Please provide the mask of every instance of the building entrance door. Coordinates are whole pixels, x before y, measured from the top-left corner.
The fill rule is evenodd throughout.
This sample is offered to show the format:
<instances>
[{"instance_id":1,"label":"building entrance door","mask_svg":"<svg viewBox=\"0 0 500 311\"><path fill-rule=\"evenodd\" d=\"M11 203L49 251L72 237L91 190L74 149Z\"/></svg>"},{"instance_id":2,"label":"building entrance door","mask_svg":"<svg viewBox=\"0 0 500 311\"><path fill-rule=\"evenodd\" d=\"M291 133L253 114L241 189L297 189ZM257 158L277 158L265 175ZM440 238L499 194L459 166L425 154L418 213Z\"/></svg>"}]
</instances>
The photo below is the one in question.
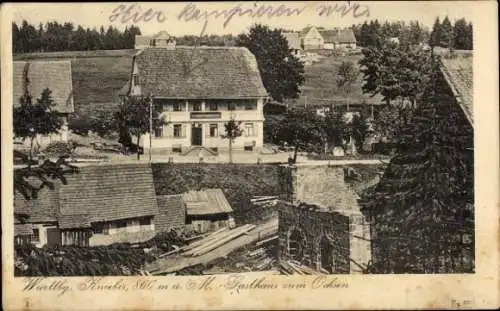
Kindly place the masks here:
<instances>
[{"instance_id":1,"label":"building entrance door","mask_svg":"<svg viewBox=\"0 0 500 311\"><path fill-rule=\"evenodd\" d=\"M47 228L46 232L47 236L47 245L52 246L62 245L61 244L61 235L59 229L55 228Z\"/></svg>"},{"instance_id":2,"label":"building entrance door","mask_svg":"<svg viewBox=\"0 0 500 311\"><path fill-rule=\"evenodd\" d=\"M202 144L202 129L201 125L197 125L193 124L191 132L191 145L194 146L201 146Z\"/></svg>"}]
</instances>

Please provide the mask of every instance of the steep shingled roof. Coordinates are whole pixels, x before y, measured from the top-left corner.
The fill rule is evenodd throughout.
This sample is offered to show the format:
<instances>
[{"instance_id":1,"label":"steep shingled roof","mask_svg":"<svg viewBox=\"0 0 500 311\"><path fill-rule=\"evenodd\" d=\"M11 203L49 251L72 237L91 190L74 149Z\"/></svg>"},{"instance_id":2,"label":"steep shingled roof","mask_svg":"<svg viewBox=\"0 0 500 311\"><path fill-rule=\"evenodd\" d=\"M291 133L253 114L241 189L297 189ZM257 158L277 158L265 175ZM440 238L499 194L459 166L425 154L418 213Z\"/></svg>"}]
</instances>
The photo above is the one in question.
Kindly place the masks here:
<instances>
[{"instance_id":1,"label":"steep shingled roof","mask_svg":"<svg viewBox=\"0 0 500 311\"><path fill-rule=\"evenodd\" d=\"M441 69L443 74L454 94L458 102L470 123L473 124L473 57L468 55L458 55L454 58L441 58Z\"/></svg>"},{"instance_id":2,"label":"steep shingled roof","mask_svg":"<svg viewBox=\"0 0 500 311\"><path fill-rule=\"evenodd\" d=\"M300 38L299 33L295 32L287 32L282 34L284 36L288 43L290 49L301 49L301 42Z\"/></svg>"},{"instance_id":3,"label":"steep shingled roof","mask_svg":"<svg viewBox=\"0 0 500 311\"><path fill-rule=\"evenodd\" d=\"M142 91L144 95L152 94L157 97L170 98L184 98L226 99L264 97L268 95L263 85L255 57L248 49L241 47L186 47L178 46L173 49L159 48L149 48L137 53L134 59L138 67Z\"/></svg>"},{"instance_id":4,"label":"steep shingled roof","mask_svg":"<svg viewBox=\"0 0 500 311\"><path fill-rule=\"evenodd\" d=\"M60 195L60 228L73 228L93 222L107 221L156 215L158 212L152 176L151 166L147 164L123 164L119 165L102 165L82 167L78 174L67 175L68 184L61 188Z\"/></svg>"},{"instance_id":5,"label":"steep shingled roof","mask_svg":"<svg viewBox=\"0 0 500 311\"><path fill-rule=\"evenodd\" d=\"M14 213L28 216L28 222L30 223L57 222L57 217L59 202L58 189L60 185L59 181L54 181L55 190L52 190L46 187L40 190L36 199L30 199L28 200L17 191L14 192ZM29 177L28 182L37 188L41 183L39 179Z\"/></svg>"},{"instance_id":6,"label":"steep shingled roof","mask_svg":"<svg viewBox=\"0 0 500 311\"><path fill-rule=\"evenodd\" d=\"M47 88L52 91L52 96L55 106L55 110L61 113L70 113L74 112L74 104L72 84L71 61L13 61L13 102L14 106L19 105L19 99L24 95L24 77L26 71L29 82L28 90L35 101L40 96L43 90Z\"/></svg>"},{"instance_id":7,"label":"steep shingled roof","mask_svg":"<svg viewBox=\"0 0 500 311\"><path fill-rule=\"evenodd\" d=\"M158 207L159 212L155 219L155 227L157 231L161 232L176 227L180 227L184 226L185 222L185 217L186 211L184 202L182 198L182 194L178 194L174 195L164 195L156 196Z\"/></svg>"},{"instance_id":8,"label":"steep shingled roof","mask_svg":"<svg viewBox=\"0 0 500 311\"><path fill-rule=\"evenodd\" d=\"M323 38L324 42L327 43L356 43L356 39L354 34L352 30L350 29L335 29L333 30L319 30L319 32Z\"/></svg>"},{"instance_id":9,"label":"steep shingled roof","mask_svg":"<svg viewBox=\"0 0 500 311\"><path fill-rule=\"evenodd\" d=\"M26 200L19 194L15 194L14 209L15 213L28 214L28 223L39 222L57 221L61 229L74 228L82 228L89 227L92 222L96 222L158 215L158 210L153 183L151 167L149 164L116 164L114 165L92 165L80 167L79 173L65 175L67 181L67 185L62 185L59 181L55 181L55 190L42 189L37 199Z\"/></svg>"},{"instance_id":10,"label":"steep shingled roof","mask_svg":"<svg viewBox=\"0 0 500 311\"><path fill-rule=\"evenodd\" d=\"M183 194L183 199L186 204L187 210L187 215L204 215L224 213L229 213L233 211L230 205L221 189L215 188L217 189L208 189L197 191L190 191Z\"/></svg>"}]
</instances>

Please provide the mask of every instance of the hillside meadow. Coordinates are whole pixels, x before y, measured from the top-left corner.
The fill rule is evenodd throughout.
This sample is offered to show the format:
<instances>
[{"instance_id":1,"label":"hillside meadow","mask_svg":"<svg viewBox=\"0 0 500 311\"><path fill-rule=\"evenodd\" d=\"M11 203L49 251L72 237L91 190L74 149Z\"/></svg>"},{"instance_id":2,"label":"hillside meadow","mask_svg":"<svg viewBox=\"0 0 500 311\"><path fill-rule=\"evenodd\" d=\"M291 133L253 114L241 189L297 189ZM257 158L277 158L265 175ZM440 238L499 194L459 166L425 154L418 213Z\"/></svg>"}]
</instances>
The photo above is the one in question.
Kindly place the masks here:
<instances>
[{"instance_id":1,"label":"hillside meadow","mask_svg":"<svg viewBox=\"0 0 500 311\"><path fill-rule=\"evenodd\" d=\"M131 71L132 57L136 51L133 50L102 50L98 51L82 51L39 53L14 54L14 60L70 60L72 65L74 94L76 112L80 114L88 114L96 110L115 110L119 102L117 93L127 81ZM302 88L303 92L298 100L291 101L292 104L314 106L320 105L339 104L381 103L380 97L373 98L362 93L362 74L352 86L350 92L346 92L338 88L336 82L338 68L343 61L352 61L357 67L362 55L333 56L318 52L321 56L319 61L305 66L305 83Z\"/></svg>"},{"instance_id":2,"label":"hillside meadow","mask_svg":"<svg viewBox=\"0 0 500 311\"><path fill-rule=\"evenodd\" d=\"M113 110L119 105L119 99L117 93L124 85L127 81L131 71L132 57L134 54L134 50L111 50L107 51L90 51L68 52L32 53L14 55L14 60L50 60L54 61L71 60L75 106L76 113L87 114L99 109L108 109Z\"/></svg>"}]
</instances>

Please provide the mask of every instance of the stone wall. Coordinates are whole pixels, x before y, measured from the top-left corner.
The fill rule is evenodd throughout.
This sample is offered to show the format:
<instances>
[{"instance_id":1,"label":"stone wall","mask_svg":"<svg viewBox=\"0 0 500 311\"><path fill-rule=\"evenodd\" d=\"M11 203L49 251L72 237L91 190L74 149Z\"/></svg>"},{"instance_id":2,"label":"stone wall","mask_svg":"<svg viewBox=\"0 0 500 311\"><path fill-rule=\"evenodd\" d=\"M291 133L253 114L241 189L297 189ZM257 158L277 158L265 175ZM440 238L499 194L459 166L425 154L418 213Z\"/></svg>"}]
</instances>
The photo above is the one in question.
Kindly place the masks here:
<instances>
[{"instance_id":1,"label":"stone wall","mask_svg":"<svg viewBox=\"0 0 500 311\"><path fill-rule=\"evenodd\" d=\"M279 210L279 227L278 231L279 237L279 246L278 255L281 260L286 260L293 259L289 251L289 238L294 230L300 231L304 238L304 254L301 263L315 269L319 269L321 266L320 240L326 235L330 236L334 239L332 244L334 251L336 264L335 273L350 273L349 252L349 218L338 213L332 213L309 210L306 208L285 204L281 204Z\"/></svg>"},{"instance_id":2,"label":"stone wall","mask_svg":"<svg viewBox=\"0 0 500 311\"><path fill-rule=\"evenodd\" d=\"M371 259L370 225L361 212L357 195L345 181L344 176L344 166L324 165L298 165L292 166L282 166L282 176L286 200L292 204L281 204L279 210L280 259L290 259L287 250L288 236L291 230L297 227L301 228L306 239L307 258L303 262L315 269L320 268L319 247L319 239L326 234L336 238L333 247L339 256L336 273L362 273ZM299 208L299 206L317 206L316 210Z\"/></svg>"}]
</instances>

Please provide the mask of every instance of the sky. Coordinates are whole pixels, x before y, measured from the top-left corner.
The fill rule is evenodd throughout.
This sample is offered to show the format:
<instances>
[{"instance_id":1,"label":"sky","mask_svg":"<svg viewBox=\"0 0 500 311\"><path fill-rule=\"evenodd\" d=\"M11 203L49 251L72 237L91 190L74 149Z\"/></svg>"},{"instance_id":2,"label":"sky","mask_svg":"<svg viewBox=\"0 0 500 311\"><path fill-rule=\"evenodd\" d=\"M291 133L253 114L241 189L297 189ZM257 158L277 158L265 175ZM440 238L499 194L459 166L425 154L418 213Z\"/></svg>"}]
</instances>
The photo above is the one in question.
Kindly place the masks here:
<instances>
[{"instance_id":1,"label":"sky","mask_svg":"<svg viewBox=\"0 0 500 311\"><path fill-rule=\"evenodd\" d=\"M12 20L18 23L26 20L33 24L44 23L48 21L69 22L86 27L96 27L112 25L120 29L133 24L140 27L143 34L153 34L164 29L172 35L199 34L205 22L204 18L188 20L196 8L201 12L221 12L225 10L229 11L239 5L240 11L255 12L262 6L270 6L276 10L282 3L291 9L299 9L304 8L300 14L293 14L289 16L252 18L249 13L242 16L235 15L224 27L225 18L221 16L217 19L214 14L207 22L205 34L238 34L247 31L250 26L255 23L266 24L273 28L277 27L298 30L308 25L321 26L327 28L348 26L373 19L386 20L402 20L406 21L415 20L431 28L437 16L441 18L448 16L452 22L457 19L463 17L474 23L474 18L480 18L478 12L483 2L479 1L376 1L326 1L322 2L220 2L192 3L190 10L179 19L179 15L191 3L187 2L157 3L135 3L131 2L123 3L49 3L9 4ZM131 7L131 12L142 15L150 9L155 13L152 19L147 22L142 19L137 22L121 22L122 14L110 22L110 17L121 4L123 9ZM359 4L358 10L349 12L343 16L339 13L333 12L328 16L319 14L326 6L351 8ZM354 13L361 15L355 18ZM369 11L369 16L363 13Z\"/></svg>"}]
</instances>

